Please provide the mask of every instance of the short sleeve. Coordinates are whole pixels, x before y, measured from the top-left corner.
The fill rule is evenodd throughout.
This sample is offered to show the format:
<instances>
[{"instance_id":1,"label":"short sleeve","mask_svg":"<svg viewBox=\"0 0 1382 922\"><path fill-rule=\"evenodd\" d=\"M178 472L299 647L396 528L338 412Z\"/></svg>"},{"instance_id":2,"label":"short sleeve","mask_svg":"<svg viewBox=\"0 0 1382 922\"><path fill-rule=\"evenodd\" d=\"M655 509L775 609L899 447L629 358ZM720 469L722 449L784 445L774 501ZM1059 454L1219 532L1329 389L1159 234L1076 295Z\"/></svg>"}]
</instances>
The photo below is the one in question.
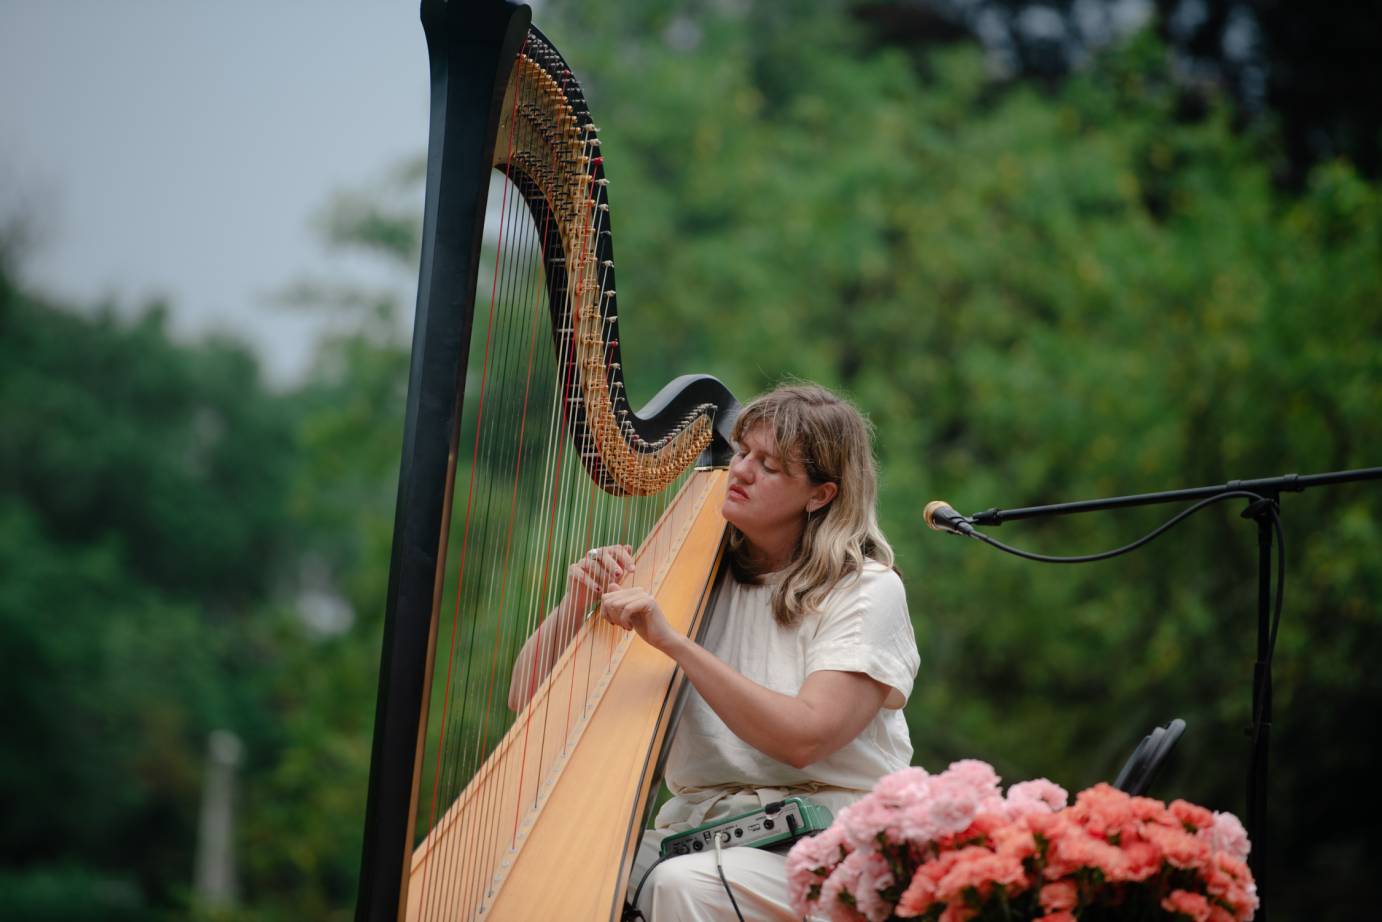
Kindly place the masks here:
<instances>
[{"instance_id":1,"label":"short sleeve","mask_svg":"<svg viewBox=\"0 0 1382 922\"><path fill-rule=\"evenodd\" d=\"M806 646L805 674L826 670L863 673L895 690L889 695L884 707L901 708L910 696L919 665L919 657L902 581L894 571L879 564L869 563L856 579L848 579L826 599Z\"/></svg>"}]
</instances>

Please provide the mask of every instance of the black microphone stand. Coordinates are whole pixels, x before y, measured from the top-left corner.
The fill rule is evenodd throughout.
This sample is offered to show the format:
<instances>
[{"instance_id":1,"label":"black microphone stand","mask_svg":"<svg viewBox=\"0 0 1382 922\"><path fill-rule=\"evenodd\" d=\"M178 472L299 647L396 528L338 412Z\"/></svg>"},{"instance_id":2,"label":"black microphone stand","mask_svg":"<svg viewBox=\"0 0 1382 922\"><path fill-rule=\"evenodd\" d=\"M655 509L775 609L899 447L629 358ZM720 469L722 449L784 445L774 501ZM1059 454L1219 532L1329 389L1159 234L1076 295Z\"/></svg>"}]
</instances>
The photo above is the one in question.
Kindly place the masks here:
<instances>
[{"instance_id":1,"label":"black microphone stand","mask_svg":"<svg viewBox=\"0 0 1382 922\"><path fill-rule=\"evenodd\" d=\"M1266 921L1265 873L1268 850L1267 805L1268 758L1271 721L1271 660L1284 592L1284 536L1281 532L1279 509L1280 494L1356 481L1382 479L1382 467L1301 476L1294 474L1254 480L1236 480L1220 485L1004 510L992 508L965 518L970 524L999 526L1009 521L1175 502L1200 501L1144 538L1125 547L1104 554L1059 558L1026 553L999 543L977 531L970 536L1018 556L1047 562L1076 563L1104 559L1135 549L1199 509L1221 499L1239 497L1251 500L1241 516L1257 522L1258 550L1258 636L1252 688L1252 744L1247 782L1247 830L1253 845L1249 863L1258 886L1261 903L1257 919ZM1275 530L1280 540L1275 620L1272 614L1272 537Z\"/></svg>"}]
</instances>

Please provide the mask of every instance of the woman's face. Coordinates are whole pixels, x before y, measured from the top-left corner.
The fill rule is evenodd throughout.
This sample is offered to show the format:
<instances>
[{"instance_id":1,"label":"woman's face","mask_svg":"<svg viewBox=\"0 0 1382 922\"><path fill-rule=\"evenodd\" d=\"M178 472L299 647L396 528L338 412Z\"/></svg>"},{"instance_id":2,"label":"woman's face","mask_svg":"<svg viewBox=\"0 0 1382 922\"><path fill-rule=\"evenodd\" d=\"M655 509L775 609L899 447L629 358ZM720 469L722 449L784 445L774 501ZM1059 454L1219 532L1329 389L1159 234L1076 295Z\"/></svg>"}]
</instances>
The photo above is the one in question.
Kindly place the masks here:
<instances>
[{"instance_id":1,"label":"woman's face","mask_svg":"<svg viewBox=\"0 0 1382 922\"><path fill-rule=\"evenodd\" d=\"M814 484L799 464L789 464L777 454L777 447L771 431L766 425L759 425L742 434L729 467L728 487L721 511L725 519L737 527L752 544L769 547L777 546L787 542L794 546L804 526L805 514L825 506L836 493L836 484Z\"/></svg>"}]
</instances>

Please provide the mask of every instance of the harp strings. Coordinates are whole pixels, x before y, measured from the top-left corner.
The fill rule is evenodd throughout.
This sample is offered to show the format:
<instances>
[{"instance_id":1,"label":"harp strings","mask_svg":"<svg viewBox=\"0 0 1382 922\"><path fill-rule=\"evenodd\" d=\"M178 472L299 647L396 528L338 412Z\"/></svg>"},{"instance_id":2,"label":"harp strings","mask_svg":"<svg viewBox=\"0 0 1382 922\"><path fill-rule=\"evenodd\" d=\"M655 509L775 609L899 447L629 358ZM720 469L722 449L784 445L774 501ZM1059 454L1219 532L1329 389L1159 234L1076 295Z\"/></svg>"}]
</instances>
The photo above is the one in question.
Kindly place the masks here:
<instances>
[{"instance_id":1,"label":"harp strings","mask_svg":"<svg viewBox=\"0 0 1382 922\"><path fill-rule=\"evenodd\" d=\"M495 716L487 706L478 720L471 719L469 705L473 679L483 675L475 666L479 618L471 617L466 645L458 663L456 642L464 633L461 615L467 584L467 567L478 478L481 472L481 446L485 420L485 403L490 381L490 365L495 329L495 312L500 300L499 272L504 263L505 237L516 226L510 184L504 183L500 190L501 198L495 257L492 267L483 353L480 370L464 512L460 534L460 558L456 566L456 581L439 722L440 732L434 750L433 774L427 820L422 830L434 828L439 805L451 801L458 786L458 778L487 746L491 721ZM453 862L428 862L421 882L423 915L457 884ZM491 673L488 684L491 701L495 677ZM490 460L492 441L486 441L486 460ZM458 454L463 444L464 428L458 440ZM452 847L453 838L442 846L449 851ZM493 355L503 365L502 351ZM515 82L522 80L522 71L516 71ZM469 385L464 389L467 396L475 392ZM514 93L515 108L522 93ZM453 688L457 688L459 702L453 696ZM465 731L473 726L473 736ZM462 673L457 687L458 669ZM514 475L515 488L520 480ZM482 541L488 534L476 536Z\"/></svg>"},{"instance_id":2,"label":"harp strings","mask_svg":"<svg viewBox=\"0 0 1382 922\"><path fill-rule=\"evenodd\" d=\"M594 545L639 543L673 490L615 500L586 475L581 454L596 451L589 426L573 440L583 369L574 350L578 310L599 311L606 368L613 357L613 317L604 314L611 264L594 264L607 188L590 177L579 233L563 235L553 207L539 208L535 225L526 198L537 193L532 179L519 171L497 181L498 217L488 283L480 279L476 315L458 454L469 444L468 461L458 460L456 478L465 477L464 497L456 490L445 597L452 601L450 627L439 626L435 671L446 674L435 683L423 769L432 776L418 831L423 835L449 819L458 825L456 832L439 839L440 856L427 862L420 881L422 918L472 914L480 906L502 858L520 836L523 815L542 797L541 781L563 757L570 733L585 718L593 694L627 637L599 619L589 619L569 640L567 655L579 665L565 672L566 694L548 694L515 725L508 707L510 682L528 699L540 688L540 670L509 674L518 651L563 596L567 566ZM518 110L530 96L522 68L516 68L506 163L515 164L514 148L542 150ZM552 632L531 662L551 666L566 639ZM640 558L637 583L648 586L661 564L656 549ZM594 131L587 131L581 155L592 163L599 153ZM478 770L486 773L483 784L466 792L454 818L448 813ZM543 261L555 256L561 271L548 274ZM652 463L645 451L638 460L641 477ZM548 326L557 329L555 357ZM549 302L557 307L555 322L549 322Z\"/></svg>"}]
</instances>

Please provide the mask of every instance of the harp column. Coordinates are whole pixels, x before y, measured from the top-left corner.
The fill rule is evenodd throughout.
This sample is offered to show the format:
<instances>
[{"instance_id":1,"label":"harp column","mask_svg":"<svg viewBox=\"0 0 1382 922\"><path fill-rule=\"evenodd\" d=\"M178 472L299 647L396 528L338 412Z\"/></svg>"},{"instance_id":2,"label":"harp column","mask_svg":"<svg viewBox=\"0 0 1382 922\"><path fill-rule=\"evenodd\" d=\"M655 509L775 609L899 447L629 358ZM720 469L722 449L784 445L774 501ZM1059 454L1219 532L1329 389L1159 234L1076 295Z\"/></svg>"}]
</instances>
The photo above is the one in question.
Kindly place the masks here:
<instances>
[{"instance_id":1,"label":"harp column","mask_svg":"<svg viewBox=\"0 0 1382 922\"><path fill-rule=\"evenodd\" d=\"M424 0L421 13L427 40L431 77L431 104L422 251L383 642L356 917L359 922L400 919L410 858L425 718L440 562L444 560L452 479L486 201L499 113L508 77L531 21L529 8L515 3Z\"/></svg>"}]
</instances>

